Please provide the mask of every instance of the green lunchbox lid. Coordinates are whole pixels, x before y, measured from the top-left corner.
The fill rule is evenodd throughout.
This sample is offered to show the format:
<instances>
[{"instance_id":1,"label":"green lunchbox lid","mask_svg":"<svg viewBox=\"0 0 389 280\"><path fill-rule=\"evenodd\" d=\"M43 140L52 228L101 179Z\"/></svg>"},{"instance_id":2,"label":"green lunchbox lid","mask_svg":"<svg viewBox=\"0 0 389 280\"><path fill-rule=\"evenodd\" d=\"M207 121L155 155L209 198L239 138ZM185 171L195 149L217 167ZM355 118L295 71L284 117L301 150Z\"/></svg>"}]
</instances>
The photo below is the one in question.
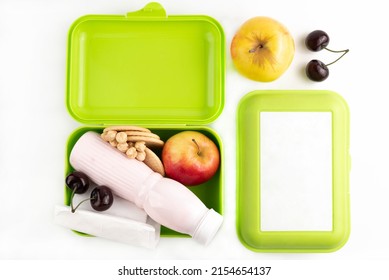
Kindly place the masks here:
<instances>
[{"instance_id":1,"label":"green lunchbox lid","mask_svg":"<svg viewBox=\"0 0 389 280\"><path fill-rule=\"evenodd\" d=\"M166 12L160 4L154 2L148 4L141 10L123 15L89 15L81 17L73 23L68 33L67 82L66 102L69 113L79 122L90 124L122 124L130 122L141 124L204 124L211 123L220 115L224 105L225 49L225 39L223 29L215 19L207 16L166 16Z\"/></svg>"},{"instance_id":2,"label":"green lunchbox lid","mask_svg":"<svg viewBox=\"0 0 389 280\"><path fill-rule=\"evenodd\" d=\"M279 252L297 253L330 252L338 250L347 242L350 232L349 177L350 168L349 143L349 109L344 99L336 92L321 90L258 90L245 95L239 103L237 114L237 233L243 245L256 252ZM311 145L313 149L305 149Z\"/></svg>"}]
</instances>

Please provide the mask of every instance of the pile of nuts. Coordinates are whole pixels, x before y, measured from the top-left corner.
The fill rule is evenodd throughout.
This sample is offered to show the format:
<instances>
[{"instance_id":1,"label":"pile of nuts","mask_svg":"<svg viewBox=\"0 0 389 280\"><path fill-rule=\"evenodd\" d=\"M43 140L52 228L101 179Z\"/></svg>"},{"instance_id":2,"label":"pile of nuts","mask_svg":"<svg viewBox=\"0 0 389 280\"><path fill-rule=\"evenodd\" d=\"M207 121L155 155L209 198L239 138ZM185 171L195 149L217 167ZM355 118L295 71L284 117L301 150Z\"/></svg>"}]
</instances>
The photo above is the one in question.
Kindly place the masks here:
<instances>
[{"instance_id":1,"label":"pile of nuts","mask_svg":"<svg viewBox=\"0 0 389 280\"><path fill-rule=\"evenodd\" d=\"M103 132L102 136L103 140L107 141L108 142L114 147L115 147L120 151L126 154L129 158L136 159L140 161L144 160L146 155L145 152L145 142L143 141L133 142L127 141L127 135L125 132L109 131L105 134Z\"/></svg>"},{"instance_id":2,"label":"pile of nuts","mask_svg":"<svg viewBox=\"0 0 389 280\"><path fill-rule=\"evenodd\" d=\"M130 159L136 159L140 161L144 161L146 157L146 153L145 151L146 147L155 147L159 148L163 147L164 143L158 136L147 129L142 127L132 126L114 126L105 128L101 136L103 140L109 142L112 146L117 148L120 151L126 154Z\"/></svg>"}]
</instances>

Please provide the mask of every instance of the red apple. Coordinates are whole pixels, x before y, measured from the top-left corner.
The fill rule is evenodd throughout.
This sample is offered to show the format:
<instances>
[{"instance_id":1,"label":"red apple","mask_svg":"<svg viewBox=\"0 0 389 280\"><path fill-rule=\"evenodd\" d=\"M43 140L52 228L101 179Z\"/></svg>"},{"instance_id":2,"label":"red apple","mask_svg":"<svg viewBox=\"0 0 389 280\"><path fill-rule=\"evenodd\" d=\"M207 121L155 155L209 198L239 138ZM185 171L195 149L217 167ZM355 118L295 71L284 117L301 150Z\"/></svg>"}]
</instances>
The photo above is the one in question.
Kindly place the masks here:
<instances>
[{"instance_id":1,"label":"red apple","mask_svg":"<svg viewBox=\"0 0 389 280\"><path fill-rule=\"evenodd\" d=\"M175 180L187 186L191 186L198 185L207 181L215 174L218 169L220 162L220 156L218 148L212 140L200 132L194 131L183 131L174 135L166 141L162 151L162 159L167 177Z\"/></svg>"}]
</instances>

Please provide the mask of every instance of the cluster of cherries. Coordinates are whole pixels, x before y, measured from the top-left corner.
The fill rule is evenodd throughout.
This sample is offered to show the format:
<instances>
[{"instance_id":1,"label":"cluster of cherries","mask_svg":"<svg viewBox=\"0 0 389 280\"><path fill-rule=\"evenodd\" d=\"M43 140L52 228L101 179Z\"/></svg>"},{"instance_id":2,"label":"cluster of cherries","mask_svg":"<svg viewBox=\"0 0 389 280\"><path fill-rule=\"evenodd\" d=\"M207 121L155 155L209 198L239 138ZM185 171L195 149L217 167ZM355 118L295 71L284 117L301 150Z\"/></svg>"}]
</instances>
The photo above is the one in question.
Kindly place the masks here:
<instances>
[{"instance_id":1,"label":"cluster of cherries","mask_svg":"<svg viewBox=\"0 0 389 280\"><path fill-rule=\"evenodd\" d=\"M99 211L104 211L108 209L112 206L114 198L111 189L105 186L98 186L93 189L90 195L90 197L83 200L75 207L73 205L73 198L75 194L82 194L86 193L89 188L90 184L90 180L88 176L80 171L75 171L71 173L66 177L66 186L72 191L70 201L71 211L74 213L79 206L86 201L90 201L91 206L94 210Z\"/></svg>"},{"instance_id":2,"label":"cluster of cherries","mask_svg":"<svg viewBox=\"0 0 389 280\"><path fill-rule=\"evenodd\" d=\"M327 48L330 39L327 33L321 30L316 30L307 35L305 42L305 44L308 49L315 52L322 51L320 50L324 49L331 52L338 53L343 53L339 58L332 62L328 64L326 64L321 61L316 59L312 60L307 64L306 69L306 73L307 77L313 81L318 81L316 82L324 81L329 75L329 71L328 66L335 63L345 55L349 51L348 49L339 51L335 51Z\"/></svg>"}]
</instances>

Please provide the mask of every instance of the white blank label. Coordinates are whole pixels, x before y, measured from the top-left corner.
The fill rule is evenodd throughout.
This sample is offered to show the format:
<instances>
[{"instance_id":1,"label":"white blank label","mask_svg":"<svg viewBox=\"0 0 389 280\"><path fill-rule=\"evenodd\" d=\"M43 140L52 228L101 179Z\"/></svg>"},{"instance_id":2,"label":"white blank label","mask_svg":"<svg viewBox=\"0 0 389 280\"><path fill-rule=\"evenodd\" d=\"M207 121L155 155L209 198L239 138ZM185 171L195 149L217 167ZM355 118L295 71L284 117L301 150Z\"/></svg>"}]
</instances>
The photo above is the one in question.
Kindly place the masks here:
<instances>
[{"instance_id":1,"label":"white blank label","mask_svg":"<svg viewBox=\"0 0 389 280\"><path fill-rule=\"evenodd\" d=\"M260 161L261 231L332 231L332 116L330 112L260 112Z\"/></svg>"}]
</instances>

